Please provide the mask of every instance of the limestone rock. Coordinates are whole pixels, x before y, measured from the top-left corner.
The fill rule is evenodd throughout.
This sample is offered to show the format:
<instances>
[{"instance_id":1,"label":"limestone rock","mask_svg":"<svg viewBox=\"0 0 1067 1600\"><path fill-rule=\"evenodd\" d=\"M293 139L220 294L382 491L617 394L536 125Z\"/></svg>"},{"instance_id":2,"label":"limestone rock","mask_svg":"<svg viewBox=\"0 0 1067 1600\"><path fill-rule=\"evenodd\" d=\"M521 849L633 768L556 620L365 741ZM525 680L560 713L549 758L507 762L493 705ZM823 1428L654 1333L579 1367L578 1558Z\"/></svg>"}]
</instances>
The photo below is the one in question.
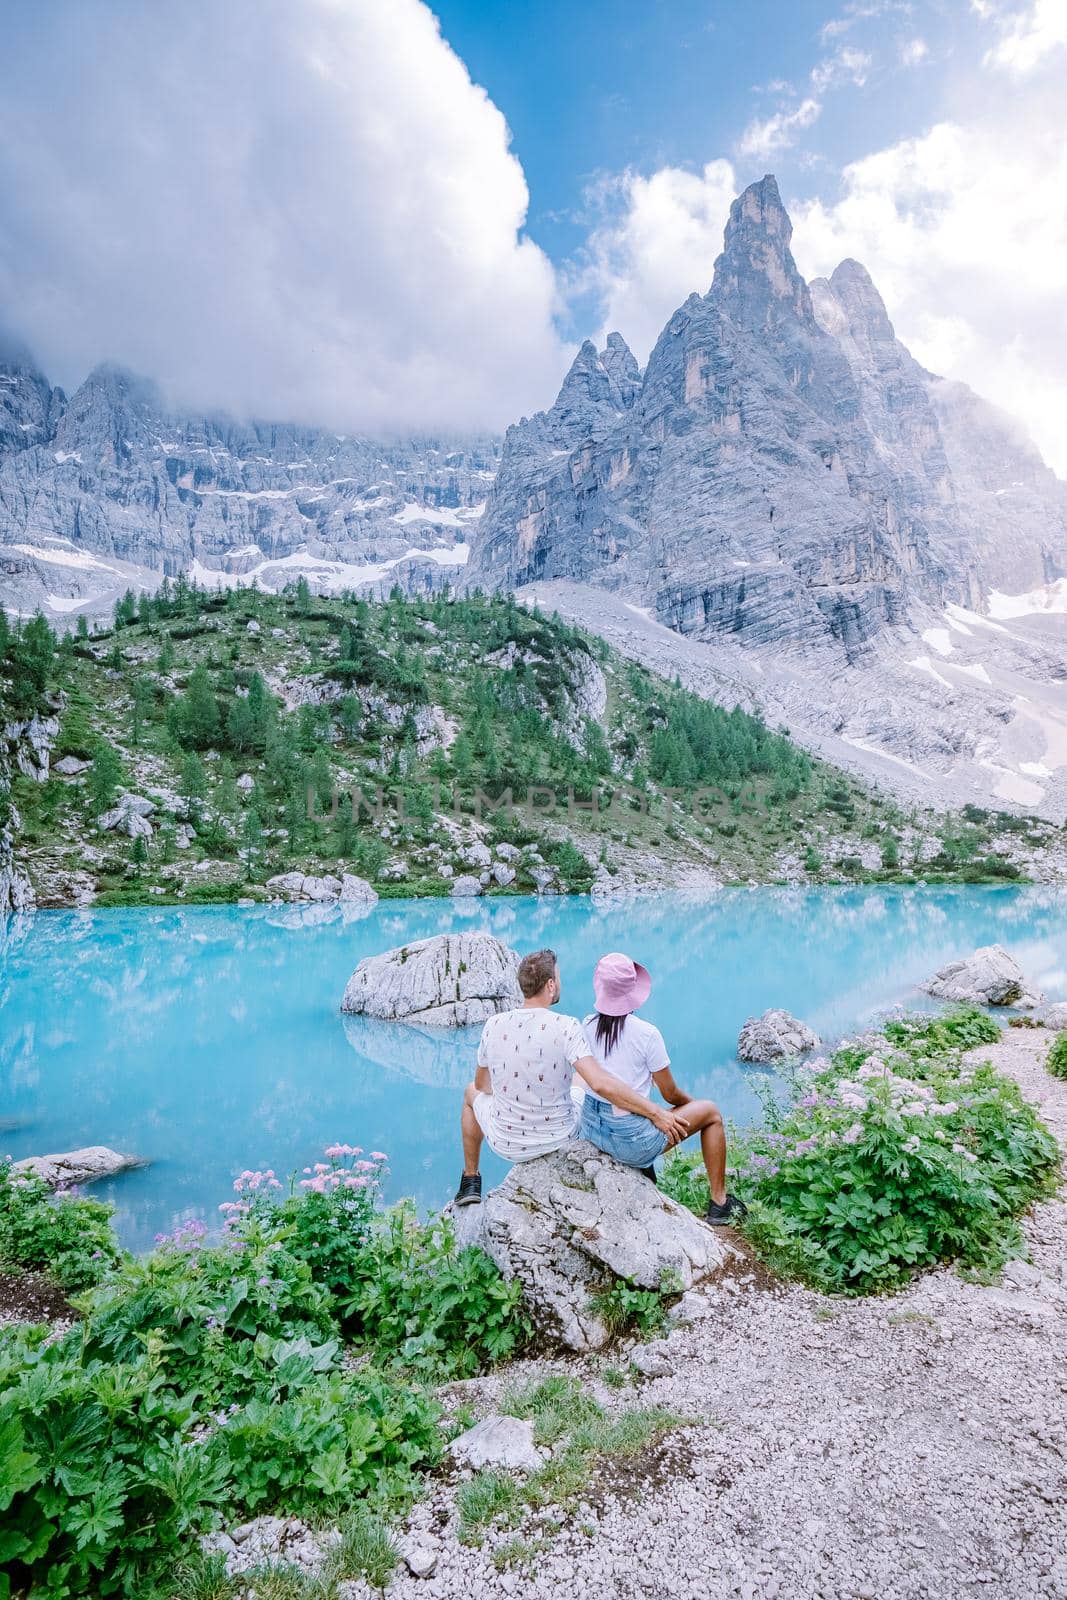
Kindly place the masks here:
<instances>
[{"instance_id":1,"label":"limestone rock","mask_svg":"<svg viewBox=\"0 0 1067 1600\"><path fill-rule=\"evenodd\" d=\"M489 1016L522 1003L516 977L519 959L516 953L487 933L471 932L437 935L361 961L350 978L341 1003L341 1011L388 1020L416 1022L435 1027L466 1026L484 1021Z\"/></svg>"},{"instance_id":2,"label":"limestone rock","mask_svg":"<svg viewBox=\"0 0 1067 1600\"><path fill-rule=\"evenodd\" d=\"M796 1056L819 1046L820 1038L807 1024L781 1009L768 1009L761 1017L747 1019L739 1035L737 1051L738 1057L742 1062L763 1063L782 1058Z\"/></svg>"},{"instance_id":3,"label":"limestone rock","mask_svg":"<svg viewBox=\"0 0 1067 1600\"><path fill-rule=\"evenodd\" d=\"M533 1424L526 1420L504 1415L490 1415L453 1441L450 1451L456 1458L476 1469L492 1467L515 1471L535 1471L543 1465L543 1460L534 1443Z\"/></svg>"},{"instance_id":4,"label":"limestone rock","mask_svg":"<svg viewBox=\"0 0 1067 1600\"><path fill-rule=\"evenodd\" d=\"M343 873L341 881L340 900L344 903L363 903L371 905L376 904L379 898L377 892L367 880L351 873Z\"/></svg>"},{"instance_id":5,"label":"limestone rock","mask_svg":"<svg viewBox=\"0 0 1067 1600\"><path fill-rule=\"evenodd\" d=\"M1042 998L1039 993L1030 990L1026 978L1015 959L999 944L978 948L971 956L949 963L921 986L927 993L946 1000L992 1006L1008 1006L1031 1010Z\"/></svg>"},{"instance_id":6,"label":"limestone rock","mask_svg":"<svg viewBox=\"0 0 1067 1600\"><path fill-rule=\"evenodd\" d=\"M423 1532L412 1532L400 1540L399 1553L410 1573L416 1578L428 1578L432 1576L436 1568L439 1552L439 1543L430 1535Z\"/></svg>"},{"instance_id":7,"label":"limestone rock","mask_svg":"<svg viewBox=\"0 0 1067 1600\"><path fill-rule=\"evenodd\" d=\"M90 762L72 755L66 755L52 765L53 772L65 777L77 776L88 769Z\"/></svg>"},{"instance_id":8,"label":"limestone rock","mask_svg":"<svg viewBox=\"0 0 1067 1600\"><path fill-rule=\"evenodd\" d=\"M146 1165L143 1159L133 1155L120 1153L103 1146L92 1146L73 1151L26 1158L13 1162L11 1170L36 1175L51 1187L59 1190L104 1179L121 1172Z\"/></svg>"},{"instance_id":9,"label":"limestone rock","mask_svg":"<svg viewBox=\"0 0 1067 1600\"><path fill-rule=\"evenodd\" d=\"M506 887L514 882L516 874L513 868L499 861L492 867L492 878L499 887Z\"/></svg>"},{"instance_id":10,"label":"limestone rock","mask_svg":"<svg viewBox=\"0 0 1067 1600\"><path fill-rule=\"evenodd\" d=\"M119 796L114 807L97 818L97 826L102 831L112 831L124 834L131 838L141 837L150 838L153 831L149 816L155 809L154 803L146 798L130 793L124 793Z\"/></svg>"},{"instance_id":11,"label":"limestone rock","mask_svg":"<svg viewBox=\"0 0 1067 1600\"><path fill-rule=\"evenodd\" d=\"M669 1350L664 1341L651 1344L637 1346L630 1354L630 1364L643 1376L651 1379L671 1375L673 1368Z\"/></svg>"},{"instance_id":12,"label":"limestone rock","mask_svg":"<svg viewBox=\"0 0 1067 1600\"><path fill-rule=\"evenodd\" d=\"M452 883L451 890L452 897L464 898L479 896L483 891L483 886L479 878L468 874L463 874L455 877Z\"/></svg>"},{"instance_id":13,"label":"limestone rock","mask_svg":"<svg viewBox=\"0 0 1067 1600\"><path fill-rule=\"evenodd\" d=\"M250 773L243 773L236 779L236 786L239 791L246 794L251 793L255 787L255 779Z\"/></svg>"},{"instance_id":14,"label":"limestone rock","mask_svg":"<svg viewBox=\"0 0 1067 1600\"><path fill-rule=\"evenodd\" d=\"M610 1333L590 1299L619 1277L645 1288L659 1288L667 1274L685 1291L716 1273L728 1257L728 1248L705 1223L654 1187L636 1170L622 1166L584 1141L572 1140L557 1152L513 1166L502 1184L479 1205L449 1211L460 1243L480 1245L493 1259L504 1275L522 1283L526 1310L542 1334L576 1351L598 1350L609 1342Z\"/></svg>"},{"instance_id":15,"label":"limestone rock","mask_svg":"<svg viewBox=\"0 0 1067 1600\"><path fill-rule=\"evenodd\" d=\"M338 902L352 906L359 904L370 907L377 902L378 896L372 885L358 876L346 873L340 878L332 874L318 876L292 871L268 879L265 887L275 897L291 902L310 902L326 905Z\"/></svg>"}]
</instances>

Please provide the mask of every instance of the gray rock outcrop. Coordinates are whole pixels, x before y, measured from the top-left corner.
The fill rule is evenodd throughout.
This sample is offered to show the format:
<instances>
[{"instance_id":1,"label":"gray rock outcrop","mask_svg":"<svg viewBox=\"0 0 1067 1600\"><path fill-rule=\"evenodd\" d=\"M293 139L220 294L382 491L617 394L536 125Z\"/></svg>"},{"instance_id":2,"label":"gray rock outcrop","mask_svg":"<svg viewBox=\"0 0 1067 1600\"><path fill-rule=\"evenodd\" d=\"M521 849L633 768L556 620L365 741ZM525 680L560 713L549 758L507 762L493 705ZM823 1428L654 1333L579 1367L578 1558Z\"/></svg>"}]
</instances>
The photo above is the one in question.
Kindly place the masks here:
<instances>
[{"instance_id":1,"label":"gray rock outcrop","mask_svg":"<svg viewBox=\"0 0 1067 1600\"><path fill-rule=\"evenodd\" d=\"M657 1289L670 1280L683 1292L715 1274L728 1258L729 1246L692 1213L666 1196L634 1169L623 1167L584 1141L574 1140L552 1154L513 1166L502 1184L479 1205L451 1211L458 1239L484 1248L507 1278L521 1282L526 1310L543 1335L579 1352L602 1348L611 1336L595 1305L596 1294L621 1277L645 1288Z\"/></svg>"},{"instance_id":2,"label":"gray rock outcrop","mask_svg":"<svg viewBox=\"0 0 1067 1600\"><path fill-rule=\"evenodd\" d=\"M481 1023L489 1016L522 1003L516 977L519 959L516 953L488 934L474 931L434 936L361 961L348 981L341 1004L341 1011L380 1019L420 1023L432 1027L455 1027Z\"/></svg>"},{"instance_id":3,"label":"gray rock outcrop","mask_svg":"<svg viewBox=\"0 0 1067 1600\"><path fill-rule=\"evenodd\" d=\"M743 1062L759 1064L785 1058L795 1057L819 1046L820 1038L809 1025L781 1009L768 1009L758 1018L747 1019L740 1032L737 1049L738 1059Z\"/></svg>"},{"instance_id":4,"label":"gray rock outcrop","mask_svg":"<svg viewBox=\"0 0 1067 1600\"><path fill-rule=\"evenodd\" d=\"M617 334L602 352L583 344L552 408L509 428L498 474L472 546L468 580L489 588L568 578L621 590L679 633L750 647L863 658L874 641L914 615L952 601L984 610L986 590L1020 551L1027 584L1067 572L1067 489L993 410L977 402L982 432L996 443L987 462L967 439L976 407L922 369L897 339L881 298L862 265L845 260L828 279L805 284L790 253L791 226L773 177L767 176L734 201L709 293L691 295L669 320L642 375ZM996 551L1000 535L975 532L974 511L1010 537L1010 553Z\"/></svg>"},{"instance_id":5,"label":"gray rock outcrop","mask_svg":"<svg viewBox=\"0 0 1067 1600\"><path fill-rule=\"evenodd\" d=\"M995 944L975 950L971 956L949 963L920 986L925 992L945 1000L989 1006L1005 1006L1031 1010L1040 1003L1042 996L1031 988L1018 963L1002 946Z\"/></svg>"},{"instance_id":6,"label":"gray rock outcrop","mask_svg":"<svg viewBox=\"0 0 1067 1600\"><path fill-rule=\"evenodd\" d=\"M133 1155L120 1153L103 1146L93 1146L71 1151L21 1159L12 1163L12 1170L39 1177L53 1189L60 1190L97 1181L147 1164L143 1159Z\"/></svg>"},{"instance_id":7,"label":"gray rock outcrop","mask_svg":"<svg viewBox=\"0 0 1067 1600\"><path fill-rule=\"evenodd\" d=\"M385 594L397 582L411 593L439 589L461 570L463 547L496 470L499 446L493 437L382 442L276 422L239 423L220 415L198 416L171 412L152 383L112 365L98 366L70 398L51 387L25 351L0 347L0 581L6 603L28 614L39 604L58 617L70 616L72 601L99 612L127 587L153 589L165 572L189 571L206 585L256 581L261 588L277 589L304 573L314 589Z\"/></svg>"}]
</instances>

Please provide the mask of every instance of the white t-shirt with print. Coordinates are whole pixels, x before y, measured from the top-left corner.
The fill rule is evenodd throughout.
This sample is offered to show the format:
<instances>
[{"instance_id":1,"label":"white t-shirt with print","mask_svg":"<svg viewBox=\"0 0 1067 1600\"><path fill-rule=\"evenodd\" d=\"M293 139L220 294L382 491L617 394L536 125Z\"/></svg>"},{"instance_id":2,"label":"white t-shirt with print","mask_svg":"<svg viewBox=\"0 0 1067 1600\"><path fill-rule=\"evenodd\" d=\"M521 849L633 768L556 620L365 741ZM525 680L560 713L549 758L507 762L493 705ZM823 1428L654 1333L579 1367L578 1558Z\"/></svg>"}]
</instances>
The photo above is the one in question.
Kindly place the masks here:
<instances>
[{"instance_id":1,"label":"white t-shirt with print","mask_svg":"<svg viewBox=\"0 0 1067 1600\"><path fill-rule=\"evenodd\" d=\"M596 1031L597 1019L595 1013L584 1020L583 1029L588 1053L611 1074L645 1098L651 1098L653 1074L669 1066L670 1060L661 1032L655 1026L631 1013L627 1017L613 1049L605 1055L603 1044L597 1040ZM629 1114L612 1107L608 1114L624 1116Z\"/></svg>"},{"instance_id":2,"label":"white t-shirt with print","mask_svg":"<svg viewBox=\"0 0 1067 1600\"><path fill-rule=\"evenodd\" d=\"M575 1134L580 1111L570 1095L575 1063L590 1053L578 1019L541 1007L519 1008L489 1017L484 1025L477 1056L478 1065L489 1069L492 1086L491 1104L486 1110L485 1130L492 1148L506 1160L518 1161L555 1150Z\"/></svg>"}]
</instances>

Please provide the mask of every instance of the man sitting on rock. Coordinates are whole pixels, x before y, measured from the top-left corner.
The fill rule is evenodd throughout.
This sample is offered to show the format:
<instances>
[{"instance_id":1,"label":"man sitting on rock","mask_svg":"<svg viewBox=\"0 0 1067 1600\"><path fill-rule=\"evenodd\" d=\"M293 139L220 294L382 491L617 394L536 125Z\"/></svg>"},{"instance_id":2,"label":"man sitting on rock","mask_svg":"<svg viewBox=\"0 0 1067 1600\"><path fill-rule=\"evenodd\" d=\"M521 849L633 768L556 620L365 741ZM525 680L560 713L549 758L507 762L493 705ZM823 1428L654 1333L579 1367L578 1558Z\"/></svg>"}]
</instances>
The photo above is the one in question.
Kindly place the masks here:
<instances>
[{"instance_id":1,"label":"man sitting on rock","mask_svg":"<svg viewBox=\"0 0 1067 1600\"><path fill-rule=\"evenodd\" d=\"M685 1138L691 1130L684 1114L656 1105L600 1066L591 1054L582 1026L575 1017L552 1012L562 993L556 953L545 948L525 957L518 967L518 983L525 1000L520 1008L492 1016L485 1023L479 1046L475 1079L466 1087L462 1115L464 1170L455 1202L460 1207L481 1201L480 1155L483 1137L498 1156L515 1164L555 1151L576 1135L581 1113L570 1092L576 1071L594 1095L625 1111L648 1119L663 1135L665 1149Z\"/></svg>"}]
</instances>

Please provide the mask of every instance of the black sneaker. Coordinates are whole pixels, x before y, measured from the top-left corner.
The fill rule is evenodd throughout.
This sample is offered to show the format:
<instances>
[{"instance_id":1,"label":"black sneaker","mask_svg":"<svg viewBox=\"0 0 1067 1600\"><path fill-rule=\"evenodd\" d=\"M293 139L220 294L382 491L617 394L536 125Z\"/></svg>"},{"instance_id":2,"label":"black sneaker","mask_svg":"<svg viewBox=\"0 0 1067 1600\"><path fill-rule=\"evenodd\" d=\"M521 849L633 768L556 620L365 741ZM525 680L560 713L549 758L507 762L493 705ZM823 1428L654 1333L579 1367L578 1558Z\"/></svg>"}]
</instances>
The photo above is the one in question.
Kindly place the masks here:
<instances>
[{"instance_id":1,"label":"black sneaker","mask_svg":"<svg viewBox=\"0 0 1067 1600\"><path fill-rule=\"evenodd\" d=\"M724 1204L720 1205L713 1201L709 1203L704 1220L711 1226L732 1225L743 1220L747 1214L747 1206L737 1197L728 1193Z\"/></svg>"},{"instance_id":2,"label":"black sneaker","mask_svg":"<svg viewBox=\"0 0 1067 1600\"><path fill-rule=\"evenodd\" d=\"M657 1179L655 1167L652 1165L638 1169L640 1174L654 1185L657 1185Z\"/></svg>"},{"instance_id":3,"label":"black sneaker","mask_svg":"<svg viewBox=\"0 0 1067 1600\"><path fill-rule=\"evenodd\" d=\"M482 1180L480 1174L464 1174L454 1201L455 1206L460 1207L480 1203L482 1198Z\"/></svg>"}]
</instances>

